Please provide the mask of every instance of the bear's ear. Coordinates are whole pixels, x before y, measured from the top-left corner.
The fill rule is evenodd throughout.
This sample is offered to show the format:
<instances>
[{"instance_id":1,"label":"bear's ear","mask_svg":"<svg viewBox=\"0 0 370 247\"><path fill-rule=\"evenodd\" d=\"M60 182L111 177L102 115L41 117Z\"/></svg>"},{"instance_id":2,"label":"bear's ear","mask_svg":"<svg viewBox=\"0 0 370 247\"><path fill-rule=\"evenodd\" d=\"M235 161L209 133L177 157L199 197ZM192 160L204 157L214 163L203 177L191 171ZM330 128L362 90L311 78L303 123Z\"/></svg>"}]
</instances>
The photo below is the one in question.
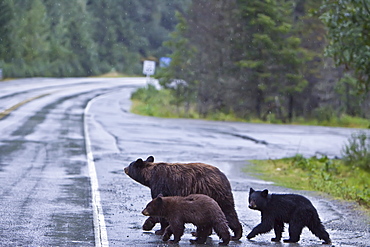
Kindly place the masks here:
<instances>
[{"instance_id":1,"label":"bear's ear","mask_svg":"<svg viewBox=\"0 0 370 247\"><path fill-rule=\"evenodd\" d=\"M144 163L144 161L140 158L136 160L135 165L143 165Z\"/></svg>"},{"instance_id":2,"label":"bear's ear","mask_svg":"<svg viewBox=\"0 0 370 247\"><path fill-rule=\"evenodd\" d=\"M262 197L267 197L268 194L268 190L266 189L262 191L261 194Z\"/></svg>"},{"instance_id":3,"label":"bear's ear","mask_svg":"<svg viewBox=\"0 0 370 247\"><path fill-rule=\"evenodd\" d=\"M252 188L250 188L250 192L249 193L250 195L254 192L256 191Z\"/></svg>"},{"instance_id":4,"label":"bear's ear","mask_svg":"<svg viewBox=\"0 0 370 247\"><path fill-rule=\"evenodd\" d=\"M153 156L149 156L146 160L146 162L154 162L154 157Z\"/></svg>"},{"instance_id":5,"label":"bear's ear","mask_svg":"<svg viewBox=\"0 0 370 247\"><path fill-rule=\"evenodd\" d=\"M162 201L163 194L159 194L156 198L156 202L160 204L161 204L163 200Z\"/></svg>"}]
</instances>

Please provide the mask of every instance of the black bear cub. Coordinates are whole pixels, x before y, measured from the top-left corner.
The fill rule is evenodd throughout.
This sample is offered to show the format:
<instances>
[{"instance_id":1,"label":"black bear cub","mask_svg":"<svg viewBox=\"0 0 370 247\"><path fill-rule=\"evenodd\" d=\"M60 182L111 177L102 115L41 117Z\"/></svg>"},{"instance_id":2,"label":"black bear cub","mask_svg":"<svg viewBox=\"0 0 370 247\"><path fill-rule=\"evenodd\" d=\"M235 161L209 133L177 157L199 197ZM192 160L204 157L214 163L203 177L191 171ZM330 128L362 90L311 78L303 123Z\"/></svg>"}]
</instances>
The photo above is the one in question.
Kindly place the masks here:
<instances>
[{"instance_id":1,"label":"black bear cub","mask_svg":"<svg viewBox=\"0 0 370 247\"><path fill-rule=\"evenodd\" d=\"M186 197L176 196L163 197L161 194L151 201L142 212L142 213L147 216L164 217L169 223L163 235L163 240L167 241L173 233L174 239L171 243L175 243L179 242L184 232L185 227L184 223L191 223L198 227L196 233L197 237L196 240L191 240L192 243L202 244L206 242L207 236L209 236L213 228L217 234L222 240L221 244L227 245L229 242L231 237L229 231L227 221L225 216L217 202L208 196L201 194L192 194Z\"/></svg>"},{"instance_id":2,"label":"black bear cub","mask_svg":"<svg viewBox=\"0 0 370 247\"><path fill-rule=\"evenodd\" d=\"M275 237L270 240L277 242L281 240L283 229L284 231L284 223L289 223L289 239L283 241L289 243L299 242L302 229L307 226L309 230L320 239L324 240L323 244L331 244L331 240L327 232L322 224L317 211L309 200L303 196L295 194L268 194L268 190L256 191L251 188L249 195L249 208L261 211L262 218L262 222L258 225L248 234L247 238L250 239L259 234L266 233L273 229L275 232Z\"/></svg>"}]
</instances>

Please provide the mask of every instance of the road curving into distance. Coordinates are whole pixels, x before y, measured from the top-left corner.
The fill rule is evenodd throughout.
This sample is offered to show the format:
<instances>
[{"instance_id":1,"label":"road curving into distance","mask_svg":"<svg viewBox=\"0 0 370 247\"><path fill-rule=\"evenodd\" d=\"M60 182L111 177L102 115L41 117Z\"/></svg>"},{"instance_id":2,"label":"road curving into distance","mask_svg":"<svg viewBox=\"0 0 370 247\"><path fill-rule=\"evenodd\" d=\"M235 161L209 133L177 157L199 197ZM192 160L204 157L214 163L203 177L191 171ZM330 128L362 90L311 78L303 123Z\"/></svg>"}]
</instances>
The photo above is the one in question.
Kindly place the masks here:
<instances>
[{"instance_id":1,"label":"road curving into distance","mask_svg":"<svg viewBox=\"0 0 370 247\"><path fill-rule=\"evenodd\" d=\"M87 158L85 150L84 115L84 110L88 102L92 99L107 92L125 87L135 88L146 83L144 78L115 79L81 78L56 79L52 78L34 78L0 82L0 180L0 238L1 246L95 246L99 242L95 241L94 232L93 202L92 197L96 191L90 173L87 168Z\"/></svg>"},{"instance_id":2,"label":"road curving into distance","mask_svg":"<svg viewBox=\"0 0 370 247\"><path fill-rule=\"evenodd\" d=\"M331 237L335 246L368 246L369 224L368 218L348 204L312 192L294 191L276 186L270 182L256 179L242 173L241 168L249 163L245 160L288 157L300 153L306 156L322 153L332 157L340 156L341 147L356 129L322 127L257 124L180 119L164 119L134 115L129 112L131 91L146 84L145 78L121 78L117 79L87 78L34 78L0 82L0 246L166 246L153 231L145 232L140 229L146 217L140 213L150 199L149 189L135 182L124 174L123 170L131 161L153 155L157 161L174 162L203 162L217 166L227 175L232 185L237 211L244 230L242 239L238 242L230 242L229 246L271 246L272 232L257 237L250 241L245 238L249 231L261 221L259 213L247 208L248 188L261 189L266 188L275 193L291 192L304 194L313 202ZM300 242L294 246L321 246L321 242L307 230L303 230ZM180 246L190 246L192 226L188 224ZM209 246L218 245L218 237L214 235L206 241ZM288 237L285 231L283 238Z\"/></svg>"}]
</instances>

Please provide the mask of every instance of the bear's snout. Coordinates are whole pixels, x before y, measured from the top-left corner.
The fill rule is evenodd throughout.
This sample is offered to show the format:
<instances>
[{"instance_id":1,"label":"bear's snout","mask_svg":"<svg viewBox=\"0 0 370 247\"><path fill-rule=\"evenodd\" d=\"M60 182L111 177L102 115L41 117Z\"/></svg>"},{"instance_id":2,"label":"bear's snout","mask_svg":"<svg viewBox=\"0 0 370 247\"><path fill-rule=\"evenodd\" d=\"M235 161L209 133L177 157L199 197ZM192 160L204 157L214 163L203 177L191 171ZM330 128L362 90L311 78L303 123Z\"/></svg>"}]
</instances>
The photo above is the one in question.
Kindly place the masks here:
<instances>
[{"instance_id":1,"label":"bear's snout","mask_svg":"<svg viewBox=\"0 0 370 247\"><path fill-rule=\"evenodd\" d=\"M128 176L128 167L126 167L125 166L124 171Z\"/></svg>"},{"instance_id":2,"label":"bear's snout","mask_svg":"<svg viewBox=\"0 0 370 247\"><path fill-rule=\"evenodd\" d=\"M251 201L249 205L249 208L252 209L256 209L257 207L257 206L254 201Z\"/></svg>"},{"instance_id":3,"label":"bear's snout","mask_svg":"<svg viewBox=\"0 0 370 247\"><path fill-rule=\"evenodd\" d=\"M150 216L148 211L145 209L142 211L142 214L146 216Z\"/></svg>"}]
</instances>

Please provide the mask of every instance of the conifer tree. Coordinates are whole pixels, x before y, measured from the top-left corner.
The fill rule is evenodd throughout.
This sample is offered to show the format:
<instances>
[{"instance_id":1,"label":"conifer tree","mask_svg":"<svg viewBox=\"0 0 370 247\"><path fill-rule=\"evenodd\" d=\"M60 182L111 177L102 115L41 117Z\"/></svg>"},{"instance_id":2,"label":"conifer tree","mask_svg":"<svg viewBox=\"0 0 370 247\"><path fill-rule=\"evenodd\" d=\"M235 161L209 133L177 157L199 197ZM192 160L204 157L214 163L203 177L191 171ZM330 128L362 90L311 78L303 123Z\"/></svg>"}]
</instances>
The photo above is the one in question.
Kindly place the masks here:
<instances>
[{"instance_id":1,"label":"conifer tree","mask_svg":"<svg viewBox=\"0 0 370 247\"><path fill-rule=\"evenodd\" d=\"M8 0L0 0L0 67L1 65L1 61L7 61L10 57L10 22L12 18L12 11L9 5L9 4Z\"/></svg>"},{"instance_id":2,"label":"conifer tree","mask_svg":"<svg viewBox=\"0 0 370 247\"><path fill-rule=\"evenodd\" d=\"M247 44L245 48L245 59L239 60L239 65L243 68L248 75L248 82L253 81L253 85L249 85L255 101L255 111L258 116L263 118L272 108L276 108L276 112L279 118L285 119L286 117L281 110L281 106L285 106L288 119L291 120L293 116L294 100L295 95L303 90L306 86L307 82L303 77L301 71L304 55L303 51L299 48L300 38L293 36L292 22L293 21L291 2L286 2L274 0L264 1L239 1L244 27L243 33L247 38Z\"/></svg>"}]
</instances>

